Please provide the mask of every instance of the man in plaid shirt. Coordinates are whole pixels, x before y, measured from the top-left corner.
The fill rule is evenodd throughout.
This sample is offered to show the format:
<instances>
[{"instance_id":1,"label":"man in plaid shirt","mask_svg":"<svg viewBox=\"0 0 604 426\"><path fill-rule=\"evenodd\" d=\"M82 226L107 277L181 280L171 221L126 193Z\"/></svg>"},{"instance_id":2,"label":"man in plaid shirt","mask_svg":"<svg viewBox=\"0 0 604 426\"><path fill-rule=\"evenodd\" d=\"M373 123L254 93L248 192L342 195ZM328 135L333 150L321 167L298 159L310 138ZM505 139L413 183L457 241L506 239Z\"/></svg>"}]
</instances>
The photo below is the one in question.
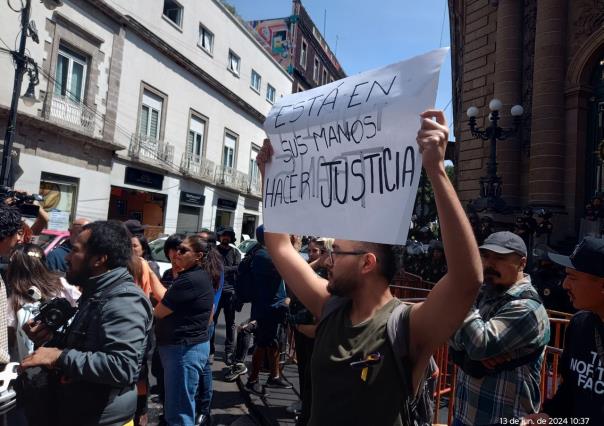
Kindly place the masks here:
<instances>
[{"instance_id":1,"label":"man in plaid shirt","mask_svg":"<svg viewBox=\"0 0 604 426\"><path fill-rule=\"evenodd\" d=\"M549 340L549 320L545 309L531 283L530 276L524 273L527 257L527 247L518 235L506 231L491 234L480 248L485 281L478 296L475 309L471 310L461 327L453 336L450 342L454 359L459 366L456 385L454 426L509 424L511 419L518 419L525 415L538 412L540 407L540 371L545 347Z\"/></svg>"}]
</instances>

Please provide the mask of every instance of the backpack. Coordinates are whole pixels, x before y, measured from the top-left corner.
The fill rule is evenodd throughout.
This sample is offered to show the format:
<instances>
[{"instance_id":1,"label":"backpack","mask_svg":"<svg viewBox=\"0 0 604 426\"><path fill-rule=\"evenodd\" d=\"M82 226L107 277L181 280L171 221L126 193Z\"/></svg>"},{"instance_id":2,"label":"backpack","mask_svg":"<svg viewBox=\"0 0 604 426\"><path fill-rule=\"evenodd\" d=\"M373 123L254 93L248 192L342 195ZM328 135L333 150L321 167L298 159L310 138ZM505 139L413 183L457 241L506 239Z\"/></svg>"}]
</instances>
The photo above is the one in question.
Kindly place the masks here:
<instances>
[{"instance_id":1,"label":"backpack","mask_svg":"<svg viewBox=\"0 0 604 426\"><path fill-rule=\"evenodd\" d=\"M403 424L411 426L431 426L433 421L435 406L434 396L439 370L434 358L430 357L424 379L420 384L417 394L413 397L412 381L410 363L407 355L401 352L404 346L408 346L410 306L400 302L389 315L386 326L387 339L395 355L395 362L406 397L401 403L402 407L401 414ZM339 297L336 303L326 303L319 323L346 303L347 299Z\"/></svg>"},{"instance_id":2,"label":"backpack","mask_svg":"<svg viewBox=\"0 0 604 426\"><path fill-rule=\"evenodd\" d=\"M252 275L252 264L254 256L262 247L261 243L257 243L248 251L246 255L239 264L237 272L237 279L235 283L235 292L238 303L242 304L252 302L254 294Z\"/></svg>"},{"instance_id":3,"label":"backpack","mask_svg":"<svg viewBox=\"0 0 604 426\"><path fill-rule=\"evenodd\" d=\"M512 370L520 366L537 361L543 353L545 346L541 346L534 351L521 357L502 363L491 369L487 368L481 361L473 360L469 358L464 350L457 350L450 347L449 350L453 362L467 374L478 379L483 378L484 376L497 374L505 370ZM532 290L526 290L517 295L506 294L502 297L491 307L487 313L487 318L490 319L504 306L511 301L528 299L542 304L542 301L536 292Z\"/></svg>"}]
</instances>

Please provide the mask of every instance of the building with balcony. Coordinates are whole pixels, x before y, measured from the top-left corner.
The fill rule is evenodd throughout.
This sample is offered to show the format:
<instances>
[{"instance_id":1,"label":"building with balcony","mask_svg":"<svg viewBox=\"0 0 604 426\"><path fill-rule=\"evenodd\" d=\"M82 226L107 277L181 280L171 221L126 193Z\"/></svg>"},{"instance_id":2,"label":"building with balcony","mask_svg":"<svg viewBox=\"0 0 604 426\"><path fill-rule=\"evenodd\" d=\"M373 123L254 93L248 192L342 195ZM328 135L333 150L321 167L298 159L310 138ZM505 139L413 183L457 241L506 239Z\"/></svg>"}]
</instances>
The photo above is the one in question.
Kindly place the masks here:
<instances>
[{"instance_id":1,"label":"building with balcony","mask_svg":"<svg viewBox=\"0 0 604 426\"><path fill-rule=\"evenodd\" d=\"M273 56L294 79L292 92L298 92L326 84L345 77L345 72L335 56L300 0L292 0L292 16L282 18L259 20L249 22Z\"/></svg>"},{"instance_id":2,"label":"building with balcony","mask_svg":"<svg viewBox=\"0 0 604 426\"><path fill-rule=\"evenodd\" d=\"M150 237L164 233L196 231L203 227L233 226L237 234L252 235L261 218L261 190L255 158L265 136L262 124L276 98L291 92L292 78L264 48L253 33L216 0L152 0L145 2L122 2L95 0L68 0L53 12L32 1L32 19L36 25L41 43L27 42L28 55L39 64L40 82L37 89L41 101L31 108L19 103L16 138L13 153L16 181L14 187L45 195L44 207L54 211L57 225L78 215L94 219L137 219L146 225ZM19 30L19 15L11 12L1 15L0 40L12 43ZM3 135L12 91L12 77L0 80L0 130ZM0 54L0 67L3 75L12 76L12 61L10 55ZM29 83L25 76L21 94Z\"/></svg>"}]
</instances>

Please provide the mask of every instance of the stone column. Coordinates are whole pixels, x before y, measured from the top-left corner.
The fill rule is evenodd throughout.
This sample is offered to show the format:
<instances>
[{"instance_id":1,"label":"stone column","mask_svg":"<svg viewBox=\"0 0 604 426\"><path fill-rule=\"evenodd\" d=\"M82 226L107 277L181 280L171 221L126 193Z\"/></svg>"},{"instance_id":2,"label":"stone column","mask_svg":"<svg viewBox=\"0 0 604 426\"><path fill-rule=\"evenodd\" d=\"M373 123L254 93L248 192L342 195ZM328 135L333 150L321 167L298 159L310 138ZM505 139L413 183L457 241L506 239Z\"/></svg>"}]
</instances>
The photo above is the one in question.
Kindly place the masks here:
<instances>
[{"instance_id":1,"label":"stone column","mask_svg":"<svg viewBox=\"0 0 604 426\"><path fill-rule=\"evenodd\" d=\"M523 0L499 0L497 15L497 22L494 85L494 97L500 99L503 103L500 125L504 127L512 126L510 110L513 105L522 104L523 20ZM497 144L497 151L498 173L502 178L503 182L502 196L509 206L516 207L520 206L520 176L519 169L521 161L520 137L512 137Z\"/></svg>"},{"instance_id":2,"label":"stone column","mask_svg":"<svg viewBox=\"0 0 604 426\"><path fill-rule=\"evenodd\" d=\"M567 11L567 0L538 0L537 9L534 66L533 89L532 124L530 155L529 186L529 203L534 206L543 206L562 207L564 203L564 164L565 100L564 96L565 78L565 46Z\"/></svg>"}]
</instances>

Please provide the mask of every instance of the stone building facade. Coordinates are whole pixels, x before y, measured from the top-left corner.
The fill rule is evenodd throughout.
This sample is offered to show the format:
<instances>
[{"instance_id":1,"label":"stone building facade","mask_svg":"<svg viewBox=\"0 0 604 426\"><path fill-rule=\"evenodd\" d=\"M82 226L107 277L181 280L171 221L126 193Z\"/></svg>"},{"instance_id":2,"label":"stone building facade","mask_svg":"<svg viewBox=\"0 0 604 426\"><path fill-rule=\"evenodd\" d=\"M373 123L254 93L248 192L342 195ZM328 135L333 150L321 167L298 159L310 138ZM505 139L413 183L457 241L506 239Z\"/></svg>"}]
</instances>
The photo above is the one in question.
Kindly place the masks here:
<instances>
[{"instance_id":1,"label":"stone building facade","mask_svg":"<svg viewBox=\"0 0 604 426\"><path fill-rule=\"evenodd\" d=\"M603 183L601 154L603 145L604 99L604 1L600 0L449 0L452 46L455 130L458 164L456 168L457 188L462 201L469 202L479 196L479 178L485 175L490 142L473 139L467 124L466 110L471 106L479 107L478 126L488 125L488 104L491 99L498 98L503 102L501 126L511 127L510 106L521 103L525 110L520 132L514 137L497 144L498 174L503 178L503 198L513 207L548 208L554 212L557 239L575 237L587 202L602 189Z\"/></svg>"}]
</instances>

